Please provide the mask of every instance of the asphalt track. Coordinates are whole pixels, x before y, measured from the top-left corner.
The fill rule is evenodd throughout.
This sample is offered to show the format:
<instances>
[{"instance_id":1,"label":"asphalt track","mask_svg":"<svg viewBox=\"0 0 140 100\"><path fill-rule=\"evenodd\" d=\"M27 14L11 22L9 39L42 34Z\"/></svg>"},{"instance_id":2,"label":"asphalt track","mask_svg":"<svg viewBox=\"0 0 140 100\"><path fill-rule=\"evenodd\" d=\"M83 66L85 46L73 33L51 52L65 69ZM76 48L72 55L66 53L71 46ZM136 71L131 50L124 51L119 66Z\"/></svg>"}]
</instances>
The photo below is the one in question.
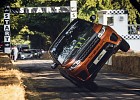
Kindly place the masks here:
<instances>
[{"instance_id":1,"label":"asphalt track","mask_svg":"<svg viewBox=\"0 0 140 100\"><path fill-rule=\"evenodd\" d=\"M62 77L57 69L56 70L52 70L49 65L53 62L50 60L17 60L19 61L13 63L23 72L25 76L23 77L24 83L26 87L26 99L31 100L140 100L140 77L135 77L131 75L127 75L119 73L111 72L104 70L104 68L99 72L95 80L95 81L98 86L98 90L94 91L94 92L89 90L85 88L79 87L76 86L66 79Z\"/></svg>"}]
</instances>

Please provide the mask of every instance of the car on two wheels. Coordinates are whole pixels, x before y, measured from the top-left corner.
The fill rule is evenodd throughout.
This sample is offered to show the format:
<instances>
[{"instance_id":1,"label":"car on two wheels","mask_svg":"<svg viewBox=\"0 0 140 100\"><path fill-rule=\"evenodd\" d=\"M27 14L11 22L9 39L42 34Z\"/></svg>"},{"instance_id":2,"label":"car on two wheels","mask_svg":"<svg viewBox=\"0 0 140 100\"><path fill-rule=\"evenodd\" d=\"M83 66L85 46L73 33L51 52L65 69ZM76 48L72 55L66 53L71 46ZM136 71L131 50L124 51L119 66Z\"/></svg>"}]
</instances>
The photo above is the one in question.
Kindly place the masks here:
<instances>
[{"instance_id":1,"label":"car on two wheels","mask_svg":"<svg viewBox=\"0 0 140 100\"><path fill-rule=\"evenodd\" d=\"M95 87L94 80L100 70L109 58L120 49L121 50L125 52L127 52L128 51L130 47L128 43L109 26L91 22L90 21L86 21L82 19L75 19L66 27L56 39L49 49L49 53L51 56L54 62L51 67L54 69L58 67L59 70L62 75L63 76L75 84L79 86L83 86L85 87L92 83Z\"/></svg>"}]
</instances>

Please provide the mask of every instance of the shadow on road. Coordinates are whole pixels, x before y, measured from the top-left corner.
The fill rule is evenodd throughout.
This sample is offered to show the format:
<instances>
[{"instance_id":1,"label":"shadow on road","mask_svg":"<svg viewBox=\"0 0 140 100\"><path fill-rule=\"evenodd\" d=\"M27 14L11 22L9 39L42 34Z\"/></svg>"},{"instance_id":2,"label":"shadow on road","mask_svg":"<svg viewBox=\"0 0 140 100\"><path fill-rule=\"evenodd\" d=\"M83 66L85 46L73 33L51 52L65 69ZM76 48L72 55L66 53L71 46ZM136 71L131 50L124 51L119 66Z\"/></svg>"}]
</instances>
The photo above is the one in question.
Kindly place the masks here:
<instances>
[{"instance_id":1,"label":"shadow on road","mask_svg":"<svg viewBox=\"0 0 140 100\"><path fill-rule=\"evenodd\" d=\"M123 100L130 99L139 99L140 97L140 90L139 86L137 89L137 85L133 86L131 80L119 80L121 81L115 80L117 78L113 78L118 76L118 78L126 79L128 79L123 76L119 74L109 73L102 71L99 74L95 80L95 81L98 85L98 90L93 92L81 87L78 87L73 84L69 81L62 77L57 69L56 70L52 70L50 67L51 61L35 60L28 61L30 60L26 61L20 61L16 62L16 66L18 66L21 71L25 74L24 81L25 85L27 86L26 89L26 96L28 100L73 100L94 100L99 99L97 100L115 99L119 99Z\"/></svg>"}]
</instances>

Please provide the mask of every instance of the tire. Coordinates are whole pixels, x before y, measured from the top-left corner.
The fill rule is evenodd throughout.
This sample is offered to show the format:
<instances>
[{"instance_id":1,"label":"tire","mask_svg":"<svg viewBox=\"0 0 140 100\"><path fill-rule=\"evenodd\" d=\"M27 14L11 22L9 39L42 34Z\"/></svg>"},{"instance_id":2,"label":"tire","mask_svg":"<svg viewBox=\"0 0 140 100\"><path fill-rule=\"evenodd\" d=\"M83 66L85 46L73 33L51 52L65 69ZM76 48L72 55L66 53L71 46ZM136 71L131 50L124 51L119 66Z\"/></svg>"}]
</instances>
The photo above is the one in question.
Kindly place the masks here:
<instances>
[{"instance_id":1,"label":"tire","mask_svg":"<svg viewBox=\"0 0 140 100\"><path fill-rule=\"evenodd\" d=\"M122 40L120 44L120 50L124 51L122 52L127 52L130 48L130 46L122 37Z\"/></svg>"}]
</instances>

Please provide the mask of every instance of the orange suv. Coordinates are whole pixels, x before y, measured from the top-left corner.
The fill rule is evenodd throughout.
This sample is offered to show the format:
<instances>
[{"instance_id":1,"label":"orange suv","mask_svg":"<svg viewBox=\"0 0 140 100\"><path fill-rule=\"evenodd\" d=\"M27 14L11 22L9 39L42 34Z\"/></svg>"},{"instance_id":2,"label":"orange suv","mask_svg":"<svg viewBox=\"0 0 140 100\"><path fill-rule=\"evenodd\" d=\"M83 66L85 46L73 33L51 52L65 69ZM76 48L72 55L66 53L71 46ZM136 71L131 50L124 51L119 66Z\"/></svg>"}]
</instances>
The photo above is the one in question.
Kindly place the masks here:
<instances>
[{"instance_id":1,"label":"orange suv","mask_svg":"<svg viewBox=\"0 0 140 100\"><path fill-rule=\"evenodd\" d=\"M105 63L109 59L111 55L115 53L120 49L125 52L127 52L128 51L130 47L128 43L120 36L110 27L105 25L99 24L98 24L80 19L75 19L65 28L57 38L52 45L49 50L49 53L53 59L54 62L51 67L54 69L58 67L60 72L64 77L77 84L88 83L93 82L97 74Z\"/></svg>"}]
</instances>

